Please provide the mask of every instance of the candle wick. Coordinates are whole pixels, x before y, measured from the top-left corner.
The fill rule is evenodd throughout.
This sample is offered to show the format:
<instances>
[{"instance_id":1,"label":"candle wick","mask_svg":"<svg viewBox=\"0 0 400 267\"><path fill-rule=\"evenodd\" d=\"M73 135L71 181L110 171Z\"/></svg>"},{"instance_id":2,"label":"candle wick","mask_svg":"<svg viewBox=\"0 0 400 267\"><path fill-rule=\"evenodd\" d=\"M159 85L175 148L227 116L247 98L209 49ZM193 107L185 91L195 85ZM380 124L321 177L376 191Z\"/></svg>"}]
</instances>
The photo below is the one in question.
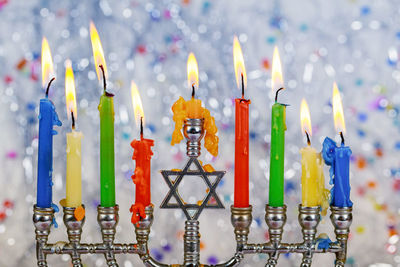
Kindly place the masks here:
<instances>
[{"instance_id":1,"label":"candle wick","mask_svg":"<svg viewBox=\"0 0 400 267\"><path fill-rule=\"evenodd\" d=\"M106 90L107 85L106 82L105 71L103 65L99 65L99 67L102 71L103 80L103 84L104 92L107 93Z\"/></svg>"},{"instance_id":2,"label":"candle wick","mask_svg":"<svg viewBox=\"0 0 400 267\"><path fill-rule=\"evenodd\" d=\"M140 120L140 135L142 139L143 137L143 117L141 117Z\"/></svg>"},{"instance_id":3,"label":"candle wick","mask_svg":"<svg viewBox=\"0 0 400 267\"><path fill-rule=\"evenodd\" d=\"M275 104L278 100L278 95L280 91L284 89L284 87L279 88L276 92L275 99Z\"/></svg>"},{"instance_id":4,"label":"candle wick","mask_svg":"<svg viewBox=\"0 0 400 267\"><path fill-rule=\"evenodd\" d=\"M345 145L345 141L344 136L342 130L340 133L341 141L341 145Z\"/></svg>"},{"instance_id":5,"label":"candle wick","mask_svg":"<svg viewBox=\"0 0 400 267\"><path fill-rule=\"evenodd\" d=\"M74 131L75 127L75 119L73 111L71 111L72 124L72 128Z\"/></svg>"},{"instance_id":6,"label":"candle wick","mask_svg":"<svg viewBox=\"0 0 400 267\"><path fill-rule=\"evenodd\" d=\"M46 99L48 96L50 87L52 83L55 79L55 77L53 77L49 82L47 87L45 95L46 95Z\"/></svg>"},{"instance_id":7,"label":"candle wick","mask_svg":"<svg viewBox=\"0 0 400 267\"><path fill-rule=\"evenodd\" d=\"M307 131L305 131L305 132L307 139L307 143L309 147L311 144L310 137Z\"/></svg>"},{"instance_id":8,"label":"candle wick","mask_svg":"<svg viewBox=\"0 0 400 267\"><path fill-rule=\"evenodd\" d=\"M242 92L242 98L244 98L244 80L243 73L241 73L241 78Z\"/></svg>"},{"instance_id":9,"label":"candle wick","mask_svg":"<svg viewBox=\"0 0 400 267\"><path fill-rule=\"evenodd\" d=\"M196 97L195 96L195 85L194 87L195 83L193 83L192 86L192 98Z\"/></svg>"}]
</instances>

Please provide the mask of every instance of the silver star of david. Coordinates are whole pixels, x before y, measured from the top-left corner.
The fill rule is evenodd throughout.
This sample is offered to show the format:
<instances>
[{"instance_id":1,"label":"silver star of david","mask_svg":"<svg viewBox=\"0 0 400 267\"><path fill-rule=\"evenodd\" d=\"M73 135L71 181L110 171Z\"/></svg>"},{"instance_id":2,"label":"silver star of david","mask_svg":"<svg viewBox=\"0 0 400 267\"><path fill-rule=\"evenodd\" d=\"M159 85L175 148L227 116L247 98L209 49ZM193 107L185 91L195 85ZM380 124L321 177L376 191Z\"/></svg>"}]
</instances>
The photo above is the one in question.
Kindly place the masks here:
<instances>
[{"instance_id":1,"label":"silver star of david","mask_svg":"<svg viewBox=\"0 0 400 267\"><path fill-rule=\"evenodd\" d=\"M181 208L188 220L197 220L201 213L204 208L223 209L225 208L221 201L216 193L216 188L224 175L226 171L220 171L206 172L201 165L197 159L193 157L194 158L190 158L185 167L182 171L162 170L161 173L170 189L168 194L161 204L160 208L168 209L172 209ZM201 204L189 204L185 202L179 194L178 187L184 176L199 176L203 179L207 186L209 191L205 197L201 202ZM216 178L212 184L209 178L211 176ZM173 196L177 203L169 203ZM197 170L190 169L190 168L193 163ZM172 180L171 181L170 176L176 176L176 179ZM215 201L215 203L209 203L212 197Z\"/></svg>"}]
</instances>

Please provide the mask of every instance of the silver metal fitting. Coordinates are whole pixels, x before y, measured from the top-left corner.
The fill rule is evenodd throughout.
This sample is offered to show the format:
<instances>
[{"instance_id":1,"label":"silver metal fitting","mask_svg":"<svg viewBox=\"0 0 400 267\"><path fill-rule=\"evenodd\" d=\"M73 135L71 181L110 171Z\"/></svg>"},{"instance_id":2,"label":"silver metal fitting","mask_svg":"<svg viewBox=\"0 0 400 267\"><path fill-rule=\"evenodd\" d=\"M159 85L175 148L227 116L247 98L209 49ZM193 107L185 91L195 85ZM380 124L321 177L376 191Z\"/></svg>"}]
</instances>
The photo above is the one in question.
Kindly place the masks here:
<instances>
[{"instance_id":1,"label":"silver metal fitting","mask_svg":"<svg viewBox=\"0 0 400 267\"><path fill-rule=\"evenodd\" d=\"M200 265L199 260L200 262L200 240L199 225L199 221L195 220L187 220L185 222L184 245L184 266L191 267L198 266Z\"/></svg>"},{"instance_id":2,"label":"silver metal fitting","mask_svg":"<svg viewBox=\"0 0 400 267\"><path fill-rule=\"evenodd\" d=\"M36 239L36 248L37 262L37 266L43 267L47 267L47 264L45 250L54 216L54 208L41 208L34 204L33 213L33 221L35 229Z\"/></svg>"},{"instance_id":3,"label":"silver metal fitting","mask_svg":"<svg viewBox=\"0 0 400 267\"><path fill-rule=\"evenodd\" d=\"M303 246L305 250L303 257L302 262L300 266L303 267L310 267L312 263L312 256L315 245L315 238L317 231L318 224L321 220L320 212L321 208L320 206L306 207L299 204L299 212L298 219L300 224L302 228L303 238Z\"/></svg>"},{"instance_id":4,"label":"silver metal fitting","mask_svg":"<svg viewBox=\"0 0 400 267\"><path fill-rule=\"evenodd\" d=\"M352 207L339 207L331 206L331 213L330 218L335 229L336 238L338 242L341 246L342 250L338 252L336 252L336 256L335 267L341 267L345 266L347 254L347 246L348 236L350 231L350 227L352 223Z\"/></svg>"},{"instance_id":5,"label":"silver metal fitting","mask_svg":"<svg viewBox=\"0 0 400 267\"><path fill-rule=\"evenodd\" d=\"M243 247L247 244L248 240L248 236L250 231L250 227L252 220L252 206L240 208L238 207L234 207L232 204L231 209L231 222L234 228L234 231L237 244L237 252L242 251Z\"/></svg>"},{"instance_id":6,"label":"silver metal fitting","mask_svg":"<svg viewBox=\"0 0 400 267\"><path fill-rule=\"evenodd\" d=\"M201 152L201 139L203 138L204 134L204 119L185 119L184 121L183 132L184 135L187 140L187 155L190 157L196 157L200 156Z\"/></svg>"},{"instance_id":7,"label":"silver metal fitting","mask_svg":"<svg viewBox=\"0 0 400 267\"><path fill-rule=\"evenodd\" d=\"M102 237L105 248L104 254L107 264L107 266L112 267L118 267L113 250L115 234L116 232L116 227L118 223L119 219L118 211L119 209L118 204L113 207L106 207L98 206L98 212L97 219L101 229Z\"/></svg>"},{"instance_id":8,"label":"silver metal fitting","mask_svg":"<svg viewBox=\"0 0 400 267\"><path fill-rule=\"evenodd\" d=\"M77 220L75 216L75 207L63 207L63 219L65 226L66 226L70 249L70 253L73 267L83 267L81 260L80 255L78 251L80 248L80 243L82 231L83 226L85 221L85 216L81 220Z\"/></svg>"},{"instance_id":9,"label":"silver metal fitting","mask_svg":"<svg viewBox=\"0 0 400 267\"><path fill-rule=\"evenodd\" d=\"M266 267L272 267L276 266L279 255L279 249L282 238L283 230L287 218L286 213L287 208L286 205L279 207L273 207L267 204L265 209L266 211L265 220L269 228L268 230L271 244L275 251L269 253L269 258L267 262Z\"/></svg>"}]
</instances>

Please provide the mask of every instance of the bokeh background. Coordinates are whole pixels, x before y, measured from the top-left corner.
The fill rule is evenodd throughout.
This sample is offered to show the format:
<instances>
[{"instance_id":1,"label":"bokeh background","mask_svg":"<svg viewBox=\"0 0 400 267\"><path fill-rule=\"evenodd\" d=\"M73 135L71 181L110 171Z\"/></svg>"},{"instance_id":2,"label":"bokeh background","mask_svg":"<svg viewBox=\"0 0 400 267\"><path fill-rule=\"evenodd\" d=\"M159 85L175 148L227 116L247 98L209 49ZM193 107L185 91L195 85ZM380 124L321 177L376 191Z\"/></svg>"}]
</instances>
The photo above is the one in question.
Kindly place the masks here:
<instances>
[{"instance_id":1,"label":"bokeh background","mask_svg":"<svg viewBox=\"0 0 400 267\"><path fill-rule=\"evenodd\" d=\"M90 243L100 241L100 233L96 221L96 207L99 201L99 119L97 107L102 89L96 78L89 35L89 24L92 19L98 29L105 53L110 75L108 88L115 93L116 151L116 187L120 213L117 241L134 242L134 229L130 222L129 208L134 199L134 186L130 178L134 166L130 141L139 135L135 125L130 96L130 80L136 81L141 94L147 122L145 136L156 140L152 165L152 201L157 208L169 190L158 170L180 168L185 164L185 144L169 146L173 125L170 107L179 96L190 97L186 81L186 60L190 50L196 54L200 71L200 87L196 94L216 118L220 140L220 153L215 159L204 150L201 160L227 172L217 190L227 210L205 210L200 218L202 238L202 262L212 264L231 258L235 248L229 209L233 199L234 106L233 99L241 94L235 84L232 54L232 40L236 33L241 43L249 80L246 94L251 100L250 122L251 200L254 209L250 238L254 243L267 240L267 228L264 221L264 206L268 198L271 90L270 85L271 60L274 45L278 45L282 57L286 90L279 95L282 102L290 104L287 111L285 182L288 219L283 240L295 242L301 238L297 217L297 206L300 201L300 149L305 143L300 130L299 109L301 99L305 96L310 106L314 132L312 143L319 150L325 136L335 137L330 101L332 84L336 80L342 93L347 129L346 142L352 147L351 179L354 216L348 254L348 266L400 266L400 135L400 93L399 88L400 6L398 1L382 0L363 1L357 0L318 1L314 0L256 1L167 0L153 1L123 0L47 1L0 0L0 189L0 266L35 266L35 244L31 217L36 195L38 104L44 93L41 83L40 54L42 37L47 36L56 66L57 79L50 93L63 124L54 138L54 203L65 197L65 133L70 130L71 122L67 120L64 89L64 60L71 58L75 74L78 103L78 127L83 133L83 199L87 209L87 218L82 239ZM182 234L184 219L181 211L156 209L150 244L152 256L164 263L181 263L183 253ZM201 185L188 180L180 190L200 198L204 192ZM248 255L241 266L265 266L266 255ZM137 255L117 256L121 267L142 266ZM66 232L58 213L59 228L52 230L50 241L66 240ZM278 266L299 266L300 255L282 255ZM103 256L83 256L86 266L105 266ZM332 255L315 255L315 266L331 266L334 259ZM50 266L70 266L68 257L49 256ZM330 221L326 216L318 229L334 238ZM328 167L324 171L328 187Z\"/></svg>"}]
</instances>

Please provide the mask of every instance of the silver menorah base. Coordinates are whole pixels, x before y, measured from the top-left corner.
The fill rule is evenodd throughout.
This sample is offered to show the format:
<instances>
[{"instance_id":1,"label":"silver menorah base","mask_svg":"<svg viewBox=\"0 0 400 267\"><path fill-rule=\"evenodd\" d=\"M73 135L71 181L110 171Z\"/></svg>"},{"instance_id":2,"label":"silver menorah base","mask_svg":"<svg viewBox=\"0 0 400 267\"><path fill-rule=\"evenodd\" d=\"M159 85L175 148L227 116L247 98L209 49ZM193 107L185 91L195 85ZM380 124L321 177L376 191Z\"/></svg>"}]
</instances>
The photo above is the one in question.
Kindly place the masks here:
<instances>
[{"instance_id":1,"label":"silver menorah base","mask_svg":"<svg viewBox=\"0 0 400 267\"><path fill-rule=\"evenodd\" d=\"M225 173L224 171L205 171L197 158L200 154L200 141L204 135L204 119L188 119L184 121L183 133L187 140L187 153L189 160L183 170L166 170L160 171L170 189L160 208L169 209L181 209L186 217L184 237L184 249L183 264L166 264L160 263L153 259L149 253L148 242L153 220L153 204L145 208L146 217L141 219L135 226L136 243L128 244L115 243L116 228L119 218L117 205L113 207L98 207L98 213L97 218L101 231L103 243L94 244L81 243L81 234L85 219L77 220L75 214L75 208L64 207L63 221L67 229L68 242L62 241L51 244L47 243L54 216L54 208L39 208L35 204L33 218L36 236L37 265L47 267L46 256L53 254L65 254L70 255L73 267L82 267L81 254L103 254L106 260L107 266L118 267L115 254L137 254L146 267L212 267L228 267L237 266L246 254L265 254L269 256L265 267L275 267L281 253L302 253L301 267L311 267L313 253L336 253L335 267L344 267L346 261L347 243L350 226L352 222L352 207L343 208L331 206L331 220L334 227L337 241L333 242L326 240L324 246L320 246L320 241L316 236L318 225L321 219L319 206L313 207L307 207L299 206L299 223L302 229L303 241L299 243L281 243L286 221L286 206L276 207L266 205L265 218L269 233L269 242L260 244L248 243L248 237L252 220L252 206L243 208L231 207L231 221L234 228L236 243L236 250L232 258L225 262L215 265L205 265L200 263L200 227L198 219L204 209L213 209L224 208L215 189ZM199 204L189 204L179 195L178 186L185 176L196 176L203 180L208 188L205 197ZM214 182L210 181L209 176L217 177ZM174 180L169 176L176 176ZM176 201L171 203L173 197Z\"/></svg>"}]
</instances>

